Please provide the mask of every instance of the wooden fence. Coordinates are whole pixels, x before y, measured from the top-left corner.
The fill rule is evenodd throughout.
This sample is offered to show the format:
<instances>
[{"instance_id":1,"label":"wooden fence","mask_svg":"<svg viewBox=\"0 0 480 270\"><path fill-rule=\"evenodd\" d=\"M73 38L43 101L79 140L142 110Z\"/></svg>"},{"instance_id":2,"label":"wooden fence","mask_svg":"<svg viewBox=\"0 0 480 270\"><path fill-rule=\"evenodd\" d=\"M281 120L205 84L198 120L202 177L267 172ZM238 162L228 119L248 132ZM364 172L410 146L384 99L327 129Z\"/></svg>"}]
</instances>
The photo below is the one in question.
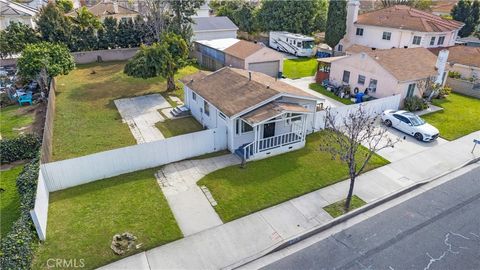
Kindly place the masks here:
<instances>
[{"instance_id":1,"label":"wooden fence","mask_svg":"<svg viewBox=\"0 0 480 270\"><path fill-rule=\"evenodd\" d=\"M52 157L53 131L54 124L55 106L56 99L55 95L56 91L56 80L53 78L50 84L48 100L47 107L43 132L40 161L42 164L45 163L51 162Z\"/></svg>"}]
</instances>

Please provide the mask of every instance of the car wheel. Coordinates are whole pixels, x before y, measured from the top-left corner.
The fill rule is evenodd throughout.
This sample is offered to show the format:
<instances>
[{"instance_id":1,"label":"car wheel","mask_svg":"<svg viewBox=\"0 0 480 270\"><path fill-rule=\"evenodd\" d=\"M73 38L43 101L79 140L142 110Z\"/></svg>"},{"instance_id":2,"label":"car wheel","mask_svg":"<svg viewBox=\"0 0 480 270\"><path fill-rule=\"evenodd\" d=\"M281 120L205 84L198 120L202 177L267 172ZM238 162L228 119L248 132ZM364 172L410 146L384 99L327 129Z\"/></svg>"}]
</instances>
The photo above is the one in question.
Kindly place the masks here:
<instances>
[{"instance_id":1,"label":"car wheel","mask_svg":"<svg viewBox=\"0 0 480 270\"><path fill-rule=\"evenodd\" d=\"M415 133L414 137L419 141L423 141L423 135L419 133Z\"/></svg>"},{"instance_id":2,"label":"car wheel","mask_svg":"<svg viewBox=\"0 0 480 270\"><path fill-rule=\"evenodd\" d=\"M392 126L392 122L391 121L387 119L387 120L384 121L384 123L387 127L391 127Z\"/></svg>"}]
</instances>

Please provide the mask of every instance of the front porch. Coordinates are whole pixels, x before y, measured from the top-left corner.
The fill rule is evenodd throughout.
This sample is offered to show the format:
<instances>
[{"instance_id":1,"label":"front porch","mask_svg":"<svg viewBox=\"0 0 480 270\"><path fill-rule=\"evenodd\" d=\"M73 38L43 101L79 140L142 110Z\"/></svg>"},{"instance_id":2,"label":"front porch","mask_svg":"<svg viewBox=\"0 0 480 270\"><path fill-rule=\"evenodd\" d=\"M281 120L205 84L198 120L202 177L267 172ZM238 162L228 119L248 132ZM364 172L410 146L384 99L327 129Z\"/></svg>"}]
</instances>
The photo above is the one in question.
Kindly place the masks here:
<instances>
[{"instance_id":1,"label":"front porch","mask_svg":"<svg viewBox=\"0 0 480 270\"><path fill-rule=\"evenodd\" d=\"M290 151L299 149L304 147L307 127L307 116L312 113L307 109L299 105L284 103L273 103L242 116L239 120L240 125L248 124L251 128L252 134L250 140L238 147L234 152L244 161L248 161L263 158Z\"/></svg>"}]
</instances>

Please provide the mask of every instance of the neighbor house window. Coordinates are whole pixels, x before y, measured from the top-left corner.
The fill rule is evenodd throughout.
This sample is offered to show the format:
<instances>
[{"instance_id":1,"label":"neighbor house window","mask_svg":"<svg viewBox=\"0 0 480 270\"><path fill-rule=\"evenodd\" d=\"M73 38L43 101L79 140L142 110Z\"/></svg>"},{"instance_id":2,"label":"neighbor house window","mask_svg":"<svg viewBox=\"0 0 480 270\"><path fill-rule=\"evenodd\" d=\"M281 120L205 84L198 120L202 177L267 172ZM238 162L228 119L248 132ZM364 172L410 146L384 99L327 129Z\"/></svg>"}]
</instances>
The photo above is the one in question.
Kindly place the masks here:
<instances>
[{"instance_id":1,"label":"neighbor house window","mask_svg":"<svg viewBox=\"0 0 480 270\"><path fill-rule=\"evenodd\" d=\"M343 51L343 45L339 44L338 47L338 51L341 51L339 52Z\"/></svg>"},{"instance_id":2,"label":"neighbor house window","mask_svg":"<svg viewBox=\"0 0 480 270\"><path fill-rule=\"evenodd\" d=\"M343 76L342 80L343 82L348 84L349 82L350 73L349 71L345 71L343 72Z\"/></svg>"},{"instance_id":3,"label":"neighbor house window","mask_svg":"<svg viewBox=\"0 0 480 270\"><path fill-rule=\"evenodd\" d=\"M421 37L419 36L415 36L414 35L412 44L416 45L420 45L421 41Z\"/></svg>"},{"instance_id":4,"label":"neighbor house window","mask_svg":"<svg viewBox=\"0 0 480 270\"><path fill-rule=\"evenodd\" d=\"M391 32L383 32L382 39L385 40L390 40L391 38Z\"/></svg>"},{"instance_id":5,"label":"neighbor house window","mask_svg":"<svg viewBox=\"0 0 480 270\"><path fill-rule=\"evenodd\" d=\"M431 37L430 43L430 47L431 46L435 45L435 40L436 38L435 37Z\"/></svg>"},{"instance_id":6,"label":"neighbor house window","mask_svg":"<svg viewBox=\"0 0 480 270\"><path fill-rule=\"evenodd\" d=\"M445 40L445 36L440 36L438 40L437 45L443 45Z\"/></svg>"},{"instance_id":7,"label":"neighbor house window","mask_svg":"<svg viewBox=\"0 0 480 270\"><path fill-rule=\"evenodd\" d=\"M366 80L365 76L361 75L359 75L358 78L358 84L364 85L365 84L365 80Z\"/></svg>"},{"instance_id":8,"label":"neighbor house window","mask_svg":"<svg viewBox=\"0 0 480 270\"><path fill-rule=\"evenodd\" d=\"M197 96L195 92L192 92L192 99L196 101L196 98Z\"/></svg>"},{"instance_id":9,"label":"neighbor house window","mask_svg":"<svg viewBox=\"0 0 480 270\"><path fill-rule=\"evenodd\" d=\"M210 115L209 106L208 102L206 101L204 101L204 113L208 116Z\"/></svg>"},{"instance_id":10,"label":"neighbor house window","mask_svg":"<svg viewBox=\"0 0 480 270\"><path fill-rule=\"evenodd\" d=\"M414 83L410 84L409 83L407 93L406 97L412 97L414 93L416 84Z\"/></svg>"},{"instance_id":11,"label":"neighbor house window","mask_svg":"<svg viewBox=\"0 0 480 270\"><path fill-rule=\"evenodd\" d=\"M370 79L369 88L370 91L372 92L376 92L377 84L378 83L376 79Z\"/></svg>"},{"instance_id":12,"label":"neighbor house window","mask_svg":"<svg viewBox=\"0 0 480 270\"><path fill-rule=\"evenodd\" d=\"M362 28L357 28L356 31L356 35L359 36L363 36L364 29Z\"/></svg>"}]
</instances>

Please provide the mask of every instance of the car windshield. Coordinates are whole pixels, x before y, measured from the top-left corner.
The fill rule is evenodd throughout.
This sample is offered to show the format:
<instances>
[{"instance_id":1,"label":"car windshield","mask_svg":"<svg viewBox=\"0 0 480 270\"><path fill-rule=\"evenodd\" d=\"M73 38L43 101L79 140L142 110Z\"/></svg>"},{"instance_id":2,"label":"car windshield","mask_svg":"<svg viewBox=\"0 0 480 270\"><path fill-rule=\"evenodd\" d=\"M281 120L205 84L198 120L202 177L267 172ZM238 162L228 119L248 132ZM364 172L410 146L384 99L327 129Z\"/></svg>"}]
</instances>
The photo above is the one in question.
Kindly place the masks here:
<instances>
[{"instance_id":1,"label":"car windshield","mask_svg":"<svg viewBox=\"0 0 480 270\"><path fill-rule=\"evenodd\" d=\"M306 49L312 49L314 46L314 41L303 41L303 48Z\"/></svg>"},{"instance_id":2,"label":"car windshield","mask_svg":"<svg viewBox=\"0 0 480 270\"><path fill-rule=\"evenodd\" d=\"M408 118L414 127L415 126L419 126L425 124L425 121L421 118L416 115L412 115L414 114L410 115L409 114Z\"/></svg>"}]
</instances>

